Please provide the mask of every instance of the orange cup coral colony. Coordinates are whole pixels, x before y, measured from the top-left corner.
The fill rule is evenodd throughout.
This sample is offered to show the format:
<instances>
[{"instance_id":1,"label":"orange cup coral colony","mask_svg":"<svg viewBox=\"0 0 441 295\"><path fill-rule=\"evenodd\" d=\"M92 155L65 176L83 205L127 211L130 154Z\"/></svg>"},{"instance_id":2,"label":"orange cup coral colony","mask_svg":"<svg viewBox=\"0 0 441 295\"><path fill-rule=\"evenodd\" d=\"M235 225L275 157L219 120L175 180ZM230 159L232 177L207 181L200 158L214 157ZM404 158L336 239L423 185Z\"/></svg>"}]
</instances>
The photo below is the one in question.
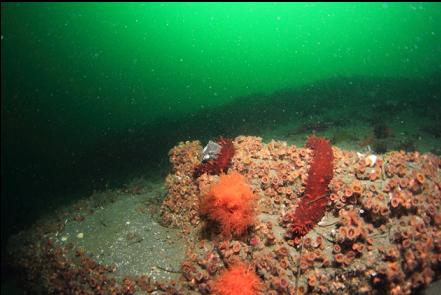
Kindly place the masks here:
<instances>
[{"instance_id":1,"label":"orange cup coral colony","mask_svg":"<svg viewBox=\"0 0 441 295\"><path fill-rule=\"evenodd\" d=\"M245 232L249 226L253 224L255 219L255 214L257 203L257 199L244 176L234 171L229 174L225 174L221 175L218 183L212 185L208 194L202 198L200 205L200 210L203 215L207 215L210 220L217 222L221 231L222 235L229 237L233 235L238 237Z\"/></svg>"},{"instance_id":2,"label":"orange cup coral colony","mask_svg":"<svg viewBox=\"0 0 441 295\"><path fill-rule=\"evenodd\" d=\"M211 288L212 294L221 295L251 295L258 294L263 290L263 285L261 281L254 271L247 265L239 262L234 265L228 270L224 271L213 283Z\"/></svg>"}]
</instances>

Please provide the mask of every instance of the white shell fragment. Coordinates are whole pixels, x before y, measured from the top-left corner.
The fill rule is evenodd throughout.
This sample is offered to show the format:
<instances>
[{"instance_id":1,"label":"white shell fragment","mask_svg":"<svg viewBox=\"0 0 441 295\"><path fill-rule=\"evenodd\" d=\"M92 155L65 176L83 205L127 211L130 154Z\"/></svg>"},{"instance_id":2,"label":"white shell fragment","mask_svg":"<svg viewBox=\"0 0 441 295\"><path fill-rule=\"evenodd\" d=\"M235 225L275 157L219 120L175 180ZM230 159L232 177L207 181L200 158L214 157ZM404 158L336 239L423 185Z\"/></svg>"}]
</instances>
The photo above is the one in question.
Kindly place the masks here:
<instances>
[{"instance_id":1,"label":"white shell fragment","mask_svg":"<svg viewBox=\"0 0 441 295\"><path fill-rule=\"evenodd\" d=\"M373 154L371 154L367 156L365 160L366 160L367 164L371 167L373 167L375 164L377 160L377 156Z\"/></svg>"}]
</instances>

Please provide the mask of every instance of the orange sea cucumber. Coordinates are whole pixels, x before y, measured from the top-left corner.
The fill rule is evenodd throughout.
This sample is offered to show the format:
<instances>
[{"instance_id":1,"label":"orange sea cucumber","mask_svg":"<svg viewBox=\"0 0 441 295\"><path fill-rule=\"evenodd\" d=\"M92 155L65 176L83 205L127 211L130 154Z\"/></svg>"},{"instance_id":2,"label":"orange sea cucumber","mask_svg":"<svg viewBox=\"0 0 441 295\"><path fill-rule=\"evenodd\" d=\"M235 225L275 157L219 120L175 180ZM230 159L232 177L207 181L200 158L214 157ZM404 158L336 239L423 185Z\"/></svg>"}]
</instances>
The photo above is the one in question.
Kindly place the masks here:
<instances>
[{"instance_id":1,"label":"orange sea cucumber","mask_svg":"<svg viewBox=\"0 0 441 295\"><path fill-rule=\"evenodd\" d=\"M218 295L251 295L260 294L264 287L264 286L257 274L253 271L251 267L241 262L239 262L234 265L230 267L230 269L225 271L213 282L212 287L212 293Z\"/></svg>"},{"instance_id":2,"label":"orange sea cucumber","mask_svg":"<svg viewBox=\"0 0 441 295\"><path fill-rule=\"evenodd\" d=\"M255 211L257 204L257 197L253 192L251 187L247 182L244 176L233 170L230 174L221 174L219 182L212 185L208 194L201 199L200 208L201 213L208 216L210 220L217 222L224 237L239 236L245 232L249 226L253 224L255 217Z\"/></svg>"}]
</instances>

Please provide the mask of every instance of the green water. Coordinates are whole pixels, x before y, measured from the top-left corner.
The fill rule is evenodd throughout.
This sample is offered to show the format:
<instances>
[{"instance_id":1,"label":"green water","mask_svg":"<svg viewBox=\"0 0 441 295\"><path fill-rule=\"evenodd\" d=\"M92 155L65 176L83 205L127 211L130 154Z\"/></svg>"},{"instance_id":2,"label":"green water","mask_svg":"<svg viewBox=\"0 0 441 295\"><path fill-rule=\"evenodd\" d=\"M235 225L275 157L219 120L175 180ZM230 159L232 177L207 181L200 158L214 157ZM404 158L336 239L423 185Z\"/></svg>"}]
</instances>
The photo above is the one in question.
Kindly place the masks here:
<instances>
[{"instance_id":1,"label":"green water","mask_svg":"<svg viewBox=\"0 0 441 295\"><path fill-rule=\"evenodd\" d=\"M421 77L440 70L441 46L441 7L438 3L308 4L297 3L271 4L190 4L154 4L75 4L2 4L2 82L7 83L3 93L6 98L16 95L32 97L32 102L26 99L28 114L44 125L47 117L57 121L70 121L58 132L74 132L78 128L123 128L134 122L146 122L158 117L173 115L227 102L238 96L259 92L271 92L276 90L305 84L322 79L337 76L364 75L378 77ZM61 118L56 115L63 111Z\"/></svg>"},{"instance_id":2,"label":"green water","mask_svg":"<svg viewBox=\"0 0 441 295\"><path fill-rule=\"evenodd\" d=\"M290 3L200 4L186 3L86 4L64 3L20 4L2 3L1 7L2 237L23 228L44 212L66 202L70 195L79 194L83 197L93 189L100 189L146 171L167 170L167 151L180 140L212 138L219 135L234 136L241 134L263 135L263 130L275 130L285 124L293 124L302 135L291 140L300 143L311 130L305 127L325 121L337 129L355 126L368 130L374 120L389 118L397 121L396 136L406 133L409 138L420 138L427 143L427 151L434 151L439 141L439 116L441 57L441 5L437 3L346 3L334 4ZM413 133L399 126L407 118L401 110L410 112L414 121L423 123ZM354 138L351 132L334 134L336 143L343 138ZM280 140L293 133L280 131ZM420 143L406 142L413 147Z\"/></svg>"}]
</instances>

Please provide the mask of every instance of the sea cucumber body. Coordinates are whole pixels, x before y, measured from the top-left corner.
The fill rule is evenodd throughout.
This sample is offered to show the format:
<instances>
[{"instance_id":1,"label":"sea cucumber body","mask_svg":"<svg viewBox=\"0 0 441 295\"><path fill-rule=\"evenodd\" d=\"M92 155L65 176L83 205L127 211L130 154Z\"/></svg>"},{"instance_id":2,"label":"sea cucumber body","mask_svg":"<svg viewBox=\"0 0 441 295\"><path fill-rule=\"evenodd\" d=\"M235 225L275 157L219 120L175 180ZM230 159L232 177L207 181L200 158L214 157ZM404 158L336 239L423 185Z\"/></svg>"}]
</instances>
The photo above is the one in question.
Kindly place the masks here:
<instances>
[{"instance_id":1,"label":"sea cucumber body","mask_svg":"<svg viewBox=\"0 0 441 295\"><path fill-rule=\"evenodd\" d=\"M288 226L288 235L292 237L301 237L308 233L320 220L323 216L329 199L329 191L328 187L333 175L333 153L331 144L326 139L314 136L310 136L307 141L307 147L313 149L313 158L309 169L307 182L305 192L303 197L295 211L288 212L284 217L284 221Z\"/></svg>"}]
</instances>

